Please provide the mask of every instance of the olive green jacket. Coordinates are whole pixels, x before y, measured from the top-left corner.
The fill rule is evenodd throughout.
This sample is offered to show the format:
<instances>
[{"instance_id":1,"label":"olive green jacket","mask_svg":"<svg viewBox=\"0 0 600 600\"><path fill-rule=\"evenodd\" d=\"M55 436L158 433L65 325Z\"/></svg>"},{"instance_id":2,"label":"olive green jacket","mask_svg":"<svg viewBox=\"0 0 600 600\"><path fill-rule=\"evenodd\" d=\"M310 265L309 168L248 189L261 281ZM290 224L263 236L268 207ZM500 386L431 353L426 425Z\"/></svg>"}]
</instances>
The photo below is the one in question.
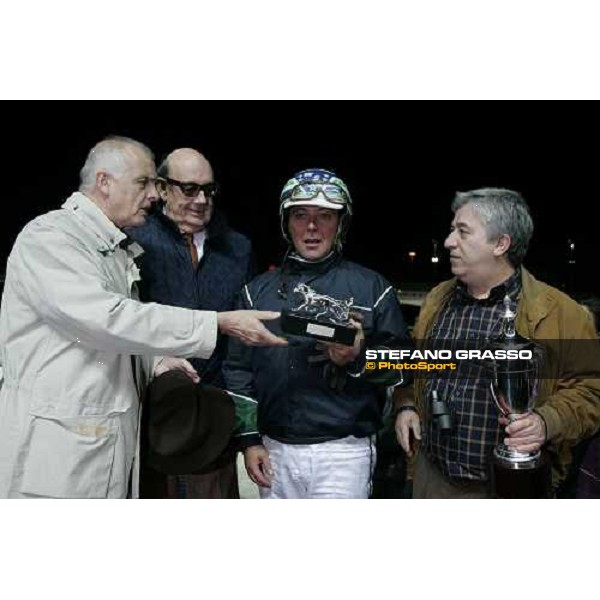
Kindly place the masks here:
<instances>
[{"instance_id":1,"label":"olive green jacket","mask_svg":"<svg viewBox=\"0 0 600 600\"><path fill-rule=\"evenodd\" d=\"M551 458L553 467L553 483L555 488L565 476L571 457L570 448L578 441L595 433L600 427L600 367L594 357L592 368L589 360L583 360L588 364L582 365L582 345L573 340L592 340L597 338L593 323L584 309L567 295L554 288L535 279L526 269L522 268L522 293L517 307L516 328L519 334L530 339L547 340L559 340L554 347L558 351L548 358L534 409L545 421L548 441L546 447ZM428 338L438 315L456 287L457 279L452 279L437 285L425 298L412 334L418 347ZM420 378L409 388L397 389L395 399L397 406L414 404L422 420L427 419L427 408L424 398L425 379Z\"/></svg>"}]
</instances>

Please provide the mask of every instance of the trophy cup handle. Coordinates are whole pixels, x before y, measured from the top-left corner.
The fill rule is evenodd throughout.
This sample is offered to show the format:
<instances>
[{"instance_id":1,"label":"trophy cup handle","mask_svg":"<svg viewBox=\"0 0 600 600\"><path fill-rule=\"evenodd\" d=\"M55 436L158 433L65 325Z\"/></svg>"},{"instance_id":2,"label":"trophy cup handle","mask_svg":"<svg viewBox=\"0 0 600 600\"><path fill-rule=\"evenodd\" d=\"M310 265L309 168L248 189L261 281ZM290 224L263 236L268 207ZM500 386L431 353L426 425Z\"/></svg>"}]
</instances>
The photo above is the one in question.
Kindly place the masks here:
<instances>
[{"instance_id":1,"label":"trophy cup handle","mask_svg":"<svg viewBox=\"0 0 600 600\"><path fill-rule=\"evenodd\" d=\"M514 416L502 406L498 398L494 389L494 382L490 382L490 389L492 397L497 407L502 415L509 419L510 423L514 420Z\"/></svg>"},{"instance_id":2,"label":"trophy cup handle","mask_svg":"<svg viewBox=\"0 0 600 600\"><path fill-rule=\"evenodd\" d=\"M490 381L490 389L492 397L497 407L502 414L504 414L504 411L501 406L496 395L494 388L494 383Z\"/></svg>"}]
</instances>

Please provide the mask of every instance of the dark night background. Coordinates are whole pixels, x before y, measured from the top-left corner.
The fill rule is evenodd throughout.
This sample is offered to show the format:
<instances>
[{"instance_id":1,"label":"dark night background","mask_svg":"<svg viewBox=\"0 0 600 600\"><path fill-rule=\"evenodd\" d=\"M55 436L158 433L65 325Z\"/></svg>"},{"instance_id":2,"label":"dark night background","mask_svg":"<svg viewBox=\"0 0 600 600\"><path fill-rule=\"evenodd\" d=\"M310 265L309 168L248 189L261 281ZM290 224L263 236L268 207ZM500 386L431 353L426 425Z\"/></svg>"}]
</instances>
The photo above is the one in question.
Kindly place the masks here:
<instances>
[{"instance_id":1,"label":"dark night background","mask_svg":"<svg viewBox=\"0 0 600 600\"><path fill-rule=\"evenodd\" d=\"M520 191L529 202L536 228L526 264L537 277L568 291L600 293L596 267L600 246L596 223L597 182L596 175L598 128L589 103L525 102L201 102L16 102L3 104L5 165L3 185L4 215L2 220L1 271L17 233L33 216L59 206L78 185L78 173L91 146L107 134L129 135L151 146L158 160L175 147L191 146L205 152L223 189L219 201L233 227L252 238L261 271L280 260L284 249L279 230L278 195L283 184L296 170L317 166L333 169L347 181L354 201L354 217L346 250L348 257L380 271L398 287L441 280L450 274L443 243L451 220L450 204L454 191L486 186L508 187ZM440 264L434 273L430 260L434 239L439 241ZM568 238L576 244L576 265L568 267ZM412 264L407 257L410 250L418 254Z\"/></svg>"}]
</instances>

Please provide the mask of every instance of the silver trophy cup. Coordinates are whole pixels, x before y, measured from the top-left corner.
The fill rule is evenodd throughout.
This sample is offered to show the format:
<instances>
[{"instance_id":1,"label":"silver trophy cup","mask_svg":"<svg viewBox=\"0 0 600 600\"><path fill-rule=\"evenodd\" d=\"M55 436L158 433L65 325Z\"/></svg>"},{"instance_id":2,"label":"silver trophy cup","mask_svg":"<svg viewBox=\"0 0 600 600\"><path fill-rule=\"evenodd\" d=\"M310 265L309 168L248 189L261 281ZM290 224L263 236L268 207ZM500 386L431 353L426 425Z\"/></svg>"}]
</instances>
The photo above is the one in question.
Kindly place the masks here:
<instances>
[{"instance_id":1,"label":"silver trophy cup","mask_svg":"<svg viewBox=\"0 0 600 600\"><path fill-rule=\"evenodd\" d=\"M491 394L499 410L510 422L531 413L538 394L543 352L542 347L518 334L515 327L515 314L511 309L509 297L504 297L505 311L502 320L502 330L500 336L489 347L494 353L495 358L492 362ZM541 498L551 498L551 473L550 462L546 454L540 451L530 452L517 451L501 443L494 448L491 463L491 497L510 499Z\"/></svg>"},{"instance_id":2,"label":"silver trophy cup","mask_svg":"<svg viewBox=\"0 0 600 600\"><path fill-rule=\"evenodd\" d=\"M502 327L500 337L492 343L490 348L493 352L502 351L507 358L492 361L492 369L491 394L500 412L511 421L517 420L522 416L531 413L538 392L540 368L541 348L532 341L525 338L516 332L515 322L516 314L511 310L509 297L505 297L504 302L505 310L502 319ZM514 450L501 443L494 450L495 457L513 468L529 468L535 464L540 455L540 450L532 453Z\"/></svg>"},{"instance_id":3,"label":"silver trophy cup","mask_svg":"<svg viewBox=\"0 0 600 600\"><path fill-rule=\"evenodd\" d=\"M535 344L522 338L522 342L514 338L506 343L493 344L494 349L510 350L525 355L531 354L532 359L518 358L494 361L492 380L490 384L491 394L500 412L511 421L516 420L532 411L538 391L539 381L538 351ZM536 462L540 455L540 451L532 452L521 452L510 448L501 442L494 450L494 455L501 460L515 465Z\"/></svg>"}]
</instances>

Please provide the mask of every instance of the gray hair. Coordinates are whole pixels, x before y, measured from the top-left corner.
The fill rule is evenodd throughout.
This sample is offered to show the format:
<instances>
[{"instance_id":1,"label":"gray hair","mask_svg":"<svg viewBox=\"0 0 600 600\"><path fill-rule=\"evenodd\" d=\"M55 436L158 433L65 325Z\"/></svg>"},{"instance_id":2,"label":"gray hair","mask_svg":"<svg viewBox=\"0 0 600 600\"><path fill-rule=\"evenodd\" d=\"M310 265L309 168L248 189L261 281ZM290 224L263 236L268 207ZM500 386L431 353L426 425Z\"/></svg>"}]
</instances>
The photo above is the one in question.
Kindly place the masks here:
<instances>
[{"instance_id":1,"label":"gray hair","mask_svg":"<svg viewBox=\"0 0 600 600\"><path fill-rule=\"evenodd\" d=\"M507 254L508 258L513 267L517 267L522 263L525 256L533 233L534 225L525 199L517 192L511 190L499 188L484 188L465 192L457 192L451 206L454 213L467 204L471 204L481 220L486 230L488 241L491 241L507 233L512 240Z\"/></svg>"},{"instance_id":2,"label":"gray hair","mask_svg":"<svg viewBox=\"0 0 600 600\"><path fill-rule=\"evenodd\" d=\"M80 172L80 191L89 191L94 188L96 181L96 176L99 171L105 171L116 177L122 176L127 169L131 158L127 151L129 147L133 146L141 150L150 158L154 161L154 156L151 150L147 146L140 142L129 137L117 136L109 136L95 145L90 151Z\"/></svg>"}]
</instances>

